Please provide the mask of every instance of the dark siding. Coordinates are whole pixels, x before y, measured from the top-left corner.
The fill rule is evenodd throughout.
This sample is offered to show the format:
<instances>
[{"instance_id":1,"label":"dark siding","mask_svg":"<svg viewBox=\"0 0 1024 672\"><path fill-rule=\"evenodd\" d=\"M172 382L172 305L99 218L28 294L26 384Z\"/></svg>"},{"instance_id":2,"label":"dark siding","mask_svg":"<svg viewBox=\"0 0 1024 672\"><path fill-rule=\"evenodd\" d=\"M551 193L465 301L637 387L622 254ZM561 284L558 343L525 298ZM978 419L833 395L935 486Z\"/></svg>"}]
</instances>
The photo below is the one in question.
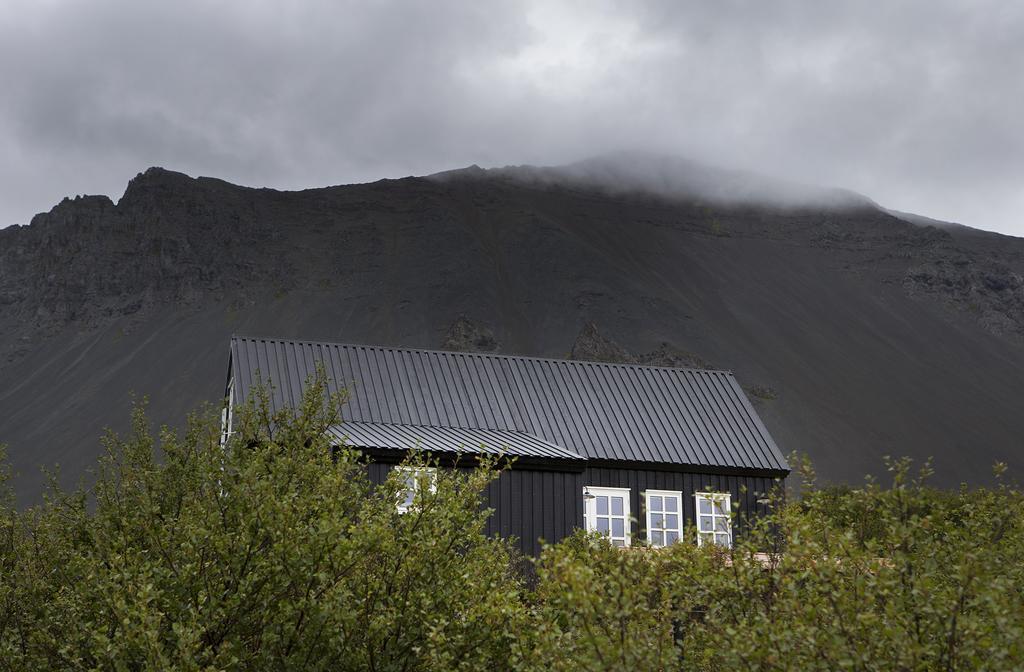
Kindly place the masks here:
<instances>
[{"instance_id":1,"label":"dark siding","mask_svg":"<svg viewBox=\"0 0 1024 672\"><path fill-rule=\"evenodd\" d=\"M646 539L645 514L641 493L649 489L682 491L683 495L684 530L691 530L695 524L695 510L694 493L708 489L730 492L734 511L737 515L736 535L742 535L748 518L766 513L766 506L757 504L756 499L777 486L777 480L768 477L702 474L661 470L648 470L605 467L590 467L582 473L524 469L506 470L488 486L485 505L495 510L485 529L487 534L518 538L518 547L525 555L537 557L541 549L540 539L553 543L558 542L583 525L583 509L582 490L585 485L630 488L630 510L635 520L631 530L635 540ZM369 465L369 478L374 485L383 482L394 465L374 462Z\"/></svg>"},{"instance_id":2,"label":"dark siding","mask_svg":"<svg viewBox=\"0 0 1024 672\"><path fill-rule=\"evenodd\" d=\"M384 482L394 465L375 462L371 462L368 466L368 474L370 482L374 485L378 485Z\"/></svg>"},{"instance_id":3,"label":"dark siding","mask_svg":"<svg viewBox=\"0 0 1024 672\"><path fill-rule=\"evenodd\" d=\"M494 509L485 529L486 533L518 538L518 547L524 555L537 557L541 549L540 539L554 543L569 535L583 524L582 474L578 472L564 472L545 470L515 469L504 471L487 489L485 506ZM371 462L368 466L369 480L374 484L382 483L395 465L387 463Z\"/></svg>"}]
</instances>

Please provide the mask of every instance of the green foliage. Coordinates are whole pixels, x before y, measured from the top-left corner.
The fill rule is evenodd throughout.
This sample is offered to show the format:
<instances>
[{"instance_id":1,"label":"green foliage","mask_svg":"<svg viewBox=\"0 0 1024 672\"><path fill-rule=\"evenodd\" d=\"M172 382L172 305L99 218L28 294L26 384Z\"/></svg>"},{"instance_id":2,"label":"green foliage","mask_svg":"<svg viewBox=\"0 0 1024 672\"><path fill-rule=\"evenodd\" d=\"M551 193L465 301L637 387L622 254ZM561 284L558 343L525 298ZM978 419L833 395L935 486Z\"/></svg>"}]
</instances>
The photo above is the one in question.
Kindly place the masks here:
<instances>
[{"instance_id":1,"label":"green foliage","mask_svg":"<svg viewBox=\"0 0 1024 672\"><path fill-rule=\"evenodd\" d=\"M395 506L401 486L395 478L372 491L363 465L352 450L332 452L323 429L337 422L338 397L325 406L323 377L311 385L297 412L271 415L261 401L237 413L238 430L222 450L215 423L195 419L182 439L165 430L159 440L163 460L154 459L156 443L139 411L130 438L111 438L93 493L54 494L44 506L20 514L5 504L0 544L0 669L238 669L450 670L508 666L522 610L519 579L510 571L506 545L482 534L487 512L479 507L480 492L496 474L490 462L468 474L441 471L435 492L423 492L413 511L399 516ZM423 456L412 456L411 464L426 464Z\"/></svg>"},{"instance_id":2,"label":"green foliage","mask_svg":"<svg viewBox=\"0 0 1024 672\"><path fill-rule=\"evenodd\" d=\"M338 422L339 397L329 397L321 374L295 410L271 413L264 394L236 413L236 432L222 448L213 413L192 419L184 435L152 435L140 410L128 438L107 437L109 450L91 492L52 493L43 506L19 512L8 494L0 502L0 670L70 669L285 670L718 670L1015 670L1024 663L1024 497L1010 486L948 492L927 488L928 467L912 478L906 461L891 462L892 486L816 488L807 460L793 459L803 480L800 499L788 502L774 492L769 515L751 523L732 549L695 545L693 537L668 549L614 548L603 538L579 533L543 551L526 585L505 542L484 535L487 516L480 497L499 472L490 460L473 469L439 469L436 487L421 489L410 513L395 512L403 485L396 476L373 488L357 452L333 451L324 429ZM410 466L431 466L429 457L413 453Z\"/></svg>"},{"instance_id":3,"label":"green foliage","mask_svg":"<svg viewBox=\"0 0 1024 672\"><path fill-rule=\"evenodd\" d=\"M1016 670L1024 664L1024 499L1010 487L945 493L925 487L923 478L909 479L907 462L892 463L893 486L884 490L871 482L863 489L817 489L807 482L803 501L788 505L775 501L776 514L757 523L730 551L684 543L662 550L617 550L600 540L576 539L548 549L540 561L537 617L543 657L552 669L817 670Z\"/></svg>"}]
</instances>

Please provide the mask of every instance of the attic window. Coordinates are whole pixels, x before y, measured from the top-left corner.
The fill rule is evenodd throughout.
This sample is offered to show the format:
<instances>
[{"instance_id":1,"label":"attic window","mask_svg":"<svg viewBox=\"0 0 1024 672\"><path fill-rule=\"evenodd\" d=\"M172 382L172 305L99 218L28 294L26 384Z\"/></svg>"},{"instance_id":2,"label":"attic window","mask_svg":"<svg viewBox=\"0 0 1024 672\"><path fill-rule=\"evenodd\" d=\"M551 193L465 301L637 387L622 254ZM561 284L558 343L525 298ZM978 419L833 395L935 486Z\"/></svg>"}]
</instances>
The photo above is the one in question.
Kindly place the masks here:
<instances>
[{"instance_id":1,"label":"attic window","mask_svg":"<svg viewBox=\"0 0 1024 672\"><path fill-rule=\"evenodd\" d=\"M697 541L699 546L705 543L711 543L726 547L731 547L732 541L731 518L731 499L728 493L699 492L695 494L696 504L696 514L698 529Z\"/></svg>"},{"instance_id":2,"label":"attic window","mask_svg":"<svg viewBox=\"0 0 1024 672\"><path fill-rule=\"evenodd\" d=\"M647 537L650 545L656 547L668 546L679 541L682 534L682 493L678 491L648 490L646 494L646 509Z\"/></svg>"},{"instance_id":3,"label":"attic window","mask_svg":"<svg viewBox=\"0 0 1024 672\"><path fill-rule=\"evenodd\" d=\"M630 546L630 490L626 488L588 487L583 488L584 499L585 525L588 532L596 532L608 536L613 546L626 547Z\"/></svg>"},{"instance_id":4,"label":"attic window","mask_svg":"<svg viewBox=\"0 0 1024 672\"><path fill-rule=\"evenodd\" d=\"M398 477L405 487L399 491L399 497L397 503L397 511L401 514L406 513L414 508L420 495L423 491L434 492L436 488L436 469L431 467L412 467L401 466L394 468L398 473Z\"/></svg>"}]
</instances>

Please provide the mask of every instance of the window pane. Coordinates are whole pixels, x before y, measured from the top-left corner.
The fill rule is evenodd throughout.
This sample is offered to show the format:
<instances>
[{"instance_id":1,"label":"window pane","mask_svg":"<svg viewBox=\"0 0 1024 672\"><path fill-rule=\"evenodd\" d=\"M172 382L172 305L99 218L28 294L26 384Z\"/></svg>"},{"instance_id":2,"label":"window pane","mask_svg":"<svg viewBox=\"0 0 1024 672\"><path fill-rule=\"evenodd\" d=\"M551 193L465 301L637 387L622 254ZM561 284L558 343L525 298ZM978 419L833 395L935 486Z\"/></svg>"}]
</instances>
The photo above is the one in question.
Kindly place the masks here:
<instances>
[{"instance_id":1,"label":"window pane","mask_svg":"<svg viewBox=\"0 0 1024 672\"><path fill-rule=\"evenodd\" d=\"M620 539L616 540L612 540L612 545L616 547L624 547L624 541Z\"/></svg>"},{"instance_id":2,"label":"window pane","mask_svg":"<svg viewBox=\"0 0 1024 672\"><path fill-rule=\"evenodd\" d=\"M664 511L674 513L678 512L678 498L673 496L674 497L664 497Z\"/></svg>"},{"instance_id":3,"label":"window pane","mask_svg":"<svg viewBox=\"0 0 1024 672\"><path fill-rule=\"evenodd\" d=\"M651 534L651 541L652 545L659 546L664 545L665 537L663 532L659 531L653 531Z\"/></svg>"},{"instance_id":4,"label":"window pane","mask_svg":"<svg viewBox=\"0 0 1024 672\"><path fill-rule=\"evenodd\" d=\"M715 513L720 514L728 514L727 500L721 498L715 500L714 504L715 508Z\"/></svg>"},{"instance_id":5,"label":"window pane","mask_svg":"<svg viewBox=\"0 0 1024 672\"><path fill-rule=\"evenodd\" d=\"M663 511L663 498L660 496L651 496L649 500L650 510L652 511L659 512Z\"/></svg>"},{"instance_id":6,"label":"window pane","mask_svg":"<svg viewBox=\"0 0 1024 672\"><path fill-rule=\"evenodd\" d=\"M596 509L598 515L608 515L608 496L597 496L596 501Z\"/></svg>"},{"instance_id":7,"label":"window pane","mask_svg":"<svg viewBox=\"0 0 1024 672\"><path fill-rule=\"evenodd\" d=\"M617 515L619 516L623 515L623 497L611 497L611 511L613 515Z\"/></svg>"},{"instance_id":8,"label":"window pane","mask_svg":"<svg viewBox=\"0 0 1024 672\"><path fill-rule=\"evenodd\" d=\"M406 490L401 505L402 506L407 508L412 506L414 497L414 493L411 488Z\"/></svg>"},{"instance_id":9,"label":"window pane","mask_svg":"<svg viewBox=\"0 0 1024 672\"><path fill-rule=\"evenodd\" d=\"M699 519L700 526L700 530L709 532L713 530L712 517L708 516L700 516Z\"/></svg>"},{"instance_id":10,"label":"window pane","mask_svg":"<svg viewBox=\"0 0 1024 672\"><path fill-rule=\"evenodd\" d=\"M596 523L596 527L597 531L605 533L609 530L609 518L597 518Z\"/></svg>"},{"instance_id":11,"label":"window pane","mask_svg":"<svg viewBox=\"0 0 1024 672\"><path fill-rule=\"evenodd\" d=\"M729 534L715 534L715 543L724 546L729 547Z\"/></svg>"},{"instance_id":12,"label":"window pane","mask_svg":"<svg viewBox=\"0 0 1024 672\"><path fill-rule=\"evenodd\" d=\"M705 498L698 499L699 511L702 514L711 514L711 504L709 500Z\"/></svg>"},{"instance_id":13,"label":"window pane","mask_svg":"<svg viewBox=\"0 0 1024 672\"><path fill-rule=\"evenodd\" d=\"M665 532L665 540L667 546L678 541L678 532Z\"/></svg>"},{"instance_id":14,"label":"window pane","mask_svg":"<svg viewBox=\"0 0 1024 672\"><path fill-rule=\"evenodd\" d=\"M619 518L614 518L611 520L612 530L612 537L624 537L624 523L623 519Z\"/></svg>"},{"instance_id":15,"label":"window pane","mask_svg":"<svg viewBox=\"0 0 1024 672\"><path fill-rule=\"evenodd\" d=\"M728 532L729 528L729 519L722 517L715 517L715 530L721 532Z\"/></svg>"},{"instance_id":16,"label":"window pane","mask_svg":"<svg viewBox=\"0 0 1024 672\"><path fill-rule=\"evenodd\" d=\"M700 534L699 536L702 543L713 543L713 539L714 535L710 534Z\"/></svg>"},{"instance_id":17,"label":"window pane","mask_svg":"<svg viewBox=\"0 0 1024 672\"><path fill-rule=\"evenodd\" d=\"M664 525L666 529L677 530L679 527L679 522L678 515L674 514L669 514L665 516Z\"/></svg>"},{"instance_id":18,"label":"window pane","mask_svg":"<svg viewBox=\"0 0 1024 672\"><path fill-rule=\"evenodd\" d=\"M651 528L659 530L665 528L663 517L661 514L651 514Z\"/></svg>"}]
</instances>

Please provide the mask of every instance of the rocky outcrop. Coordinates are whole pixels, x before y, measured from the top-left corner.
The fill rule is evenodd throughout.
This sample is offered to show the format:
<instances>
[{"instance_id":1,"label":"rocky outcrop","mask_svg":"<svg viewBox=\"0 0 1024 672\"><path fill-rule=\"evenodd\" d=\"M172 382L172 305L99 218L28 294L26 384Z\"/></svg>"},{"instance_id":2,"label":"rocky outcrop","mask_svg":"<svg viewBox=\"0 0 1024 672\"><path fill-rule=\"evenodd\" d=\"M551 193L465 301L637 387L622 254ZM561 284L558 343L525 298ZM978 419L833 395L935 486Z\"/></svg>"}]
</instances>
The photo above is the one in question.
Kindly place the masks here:
<instances>
[{"instance_id":1,"label":"rocky outcrop","mask_svg":"<svg viewBox=\"0 0 1024 672\"><path fill-rule=\"evenodd\" d=\"M589 322L581 329L572 346L569 358L574 360L619 363L635 363L635 358L619 344L599 333L596 324Z\"/></svg>"},{"instance_id":2,"label":"rocky outcrop","mask_svg":"<svg viewBox=\"0 0 1024 672\"><path fill-rule=\"evenodd\" d=\"M449 328L441 344L441 349L460 352L496 352L500 351L500 346L490 329L471 321L464 316L460 316Z\"/></svg>"},{"instance_id":3,"label":"rocky outcrop","mask_svg":"<svg viewBox=\"0 0 1024 672\"><path fill-rule=\"evenodd\" d=\"M947 258L934 258L913 266L906 271L903 284L910 296L927 298L959 311L974 320L992 334L1024 340L1024 276L1021 272L995 260L960 253Z\"/></svg>"},{"instance_id":4,"label":"rocky outcrop","mask_svg":"<svg viewBox=\"0 0 1024 672\"><path fill-rule=\"evenodd\" d=\"M663 341L654 351L638 355L636 359L636 363L653 366L676 367L704 369L716 368L694 353L682 349Z\"/></svg>"},{"instance_id":5,"label":"rocky outcrop","mask_svg":"<svg viewBox=\"0 0 1024 672\"><path fill-rule=\"evenodd\" d=\"M577 336L570 351L570 358L575 360L647 365L648 366L675 367L707 369L712 367L699 356L665 342L661 343L655 351L639 354L632 354L612 339L600 333L595 323L587 322Z\"/></svg>"}]
</instances>

